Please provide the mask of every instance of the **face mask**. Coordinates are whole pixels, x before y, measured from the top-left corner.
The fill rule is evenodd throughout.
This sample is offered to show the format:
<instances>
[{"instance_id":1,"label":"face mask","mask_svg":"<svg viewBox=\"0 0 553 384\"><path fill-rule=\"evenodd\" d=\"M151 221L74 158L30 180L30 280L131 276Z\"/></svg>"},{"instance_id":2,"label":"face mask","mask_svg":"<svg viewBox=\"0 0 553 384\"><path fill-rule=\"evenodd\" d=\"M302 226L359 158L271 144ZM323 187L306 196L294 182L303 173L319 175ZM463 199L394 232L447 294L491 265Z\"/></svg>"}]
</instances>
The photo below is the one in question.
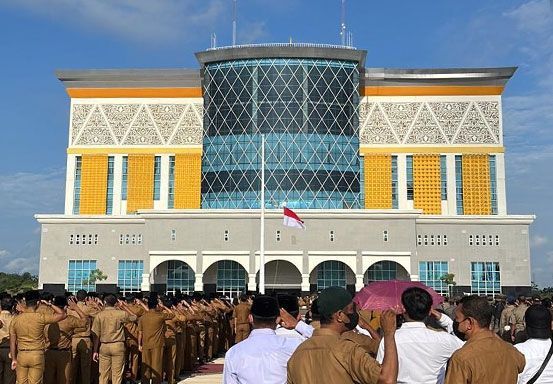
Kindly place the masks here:
<instances>
[{"instance_id":1,"label":"face mask","mask_svg":"<svg viewBox=\"0 0 553 384\"><path fill-rule=\"evenodd\" d=\"M357 312L354 312L350 314L346 314L349 320L349 323L345 323L346 328L351 331L351 330L355 329L358 324L359 318L359 316Z\"/></svg>"},{"instance_id":2,"label":"face mask","mask_svg":"<svg viewBox=\"0 0 553 384\"><path fill-rule=\"evenodd\" d=\"M460 339L464 341L465 339L465 333L460 331L459 329L459 325L460 323L458 321L454 320L453 323L453 331L456 336Z\"/></svg>"}]
</instances>

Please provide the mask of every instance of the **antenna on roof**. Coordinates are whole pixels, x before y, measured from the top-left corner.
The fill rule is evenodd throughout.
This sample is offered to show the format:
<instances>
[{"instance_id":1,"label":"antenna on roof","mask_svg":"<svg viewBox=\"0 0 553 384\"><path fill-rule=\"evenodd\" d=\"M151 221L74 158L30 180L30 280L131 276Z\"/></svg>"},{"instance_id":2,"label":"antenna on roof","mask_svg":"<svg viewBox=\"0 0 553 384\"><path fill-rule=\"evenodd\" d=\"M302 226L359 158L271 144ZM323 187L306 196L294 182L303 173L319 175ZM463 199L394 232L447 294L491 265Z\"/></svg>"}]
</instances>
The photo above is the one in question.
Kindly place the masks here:
<instances>
[{"instance_id":1,"label":"antenna on roof","mask_svg":"<svg viewBox=\"0 0 553 384\"><path fill-rule=\"evenodd\" d=\"M345 22L346 12L346 0L341 0L341 17L340 32L341 44L342 46L346 45L346 26Z\"/></svg>"},{"instance_id":2,"label":"antenna on roof","mask_svg":"<svg viewBox=\"0 0 553 384\"><path fill-rule=\"evenodd\" d=\"M235 46L236 44L236 37L237 17L237 0L233 0L233 22L232 27L233 29L232 34L233 32L232 41L232 45Z\"/></svg>"},{"instance_id":3,"label":"antenna on roof","mask_svg":"<svg viewBox=\"0 0 553 384\"><path fill-rule=\"evenodd\" d=\"M211 48L216 48L217 44L216 35L217 34L213 33L211 35Z\"/></svg>"},{"instance_id":4,"label":"antenna on roof","mask_svg":"<svg viewBox=\"0 0 553 384\"><path fill-rule=\"evenodd\" d=\"M347 36L348 37L347 42L347 46L349 47L353 47L353 33L350 31L348 31Z\"/></svg>"}]
</instances>

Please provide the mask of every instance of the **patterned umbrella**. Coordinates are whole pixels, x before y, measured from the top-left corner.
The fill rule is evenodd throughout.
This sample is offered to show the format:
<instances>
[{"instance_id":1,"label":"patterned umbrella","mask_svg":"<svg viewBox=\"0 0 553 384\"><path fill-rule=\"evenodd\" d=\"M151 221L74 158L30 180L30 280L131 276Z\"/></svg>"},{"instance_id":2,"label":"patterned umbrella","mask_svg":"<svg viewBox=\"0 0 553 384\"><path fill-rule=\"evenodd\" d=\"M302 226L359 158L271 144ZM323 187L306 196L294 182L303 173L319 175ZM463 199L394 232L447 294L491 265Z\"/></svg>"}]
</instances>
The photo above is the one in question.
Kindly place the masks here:
<instances>
[{"instance_id":1,"label":"patterned umbrella","mask_svg":"<svg viewBox=\"0 0 553 384\"><path fill-rule=\"evenodd\" d=\"M388 281L381 281L373 282L366 286L357 293L353 299L359 309L378 310L384 310L396 307L401 307L401 295L407 288L414 287L418 287L424 289L429 292L433 300L433 307L435 308L444 302L444 298L433 289L420 282L410 281L390 280Z\"/></svg>"}]
</instances>

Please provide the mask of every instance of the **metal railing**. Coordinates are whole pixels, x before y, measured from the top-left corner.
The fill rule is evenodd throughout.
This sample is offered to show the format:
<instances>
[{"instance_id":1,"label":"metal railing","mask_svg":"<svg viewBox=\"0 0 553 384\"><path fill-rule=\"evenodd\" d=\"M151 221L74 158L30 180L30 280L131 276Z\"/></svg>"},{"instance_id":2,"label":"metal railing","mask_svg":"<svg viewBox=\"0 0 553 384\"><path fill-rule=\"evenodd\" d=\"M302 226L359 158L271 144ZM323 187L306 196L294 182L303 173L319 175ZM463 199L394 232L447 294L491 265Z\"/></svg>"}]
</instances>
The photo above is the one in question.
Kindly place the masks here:
<instances>
[{"instance_id":1,"label":"metal railing","mask_svg":"<svg viewBox=\"0 0 553 384\"><path fill-rule=\"evenodd\" d=\"M357 50L357 48L352 46L337 45L329 44L307 43L265 43L263 44L246 44L230 46L225 46L209 48L208 47L207 51L221 50L235 48L247 48L270 47L287 47L310 48L325 48L344 49Z\"/></svg>"}]
</instances>

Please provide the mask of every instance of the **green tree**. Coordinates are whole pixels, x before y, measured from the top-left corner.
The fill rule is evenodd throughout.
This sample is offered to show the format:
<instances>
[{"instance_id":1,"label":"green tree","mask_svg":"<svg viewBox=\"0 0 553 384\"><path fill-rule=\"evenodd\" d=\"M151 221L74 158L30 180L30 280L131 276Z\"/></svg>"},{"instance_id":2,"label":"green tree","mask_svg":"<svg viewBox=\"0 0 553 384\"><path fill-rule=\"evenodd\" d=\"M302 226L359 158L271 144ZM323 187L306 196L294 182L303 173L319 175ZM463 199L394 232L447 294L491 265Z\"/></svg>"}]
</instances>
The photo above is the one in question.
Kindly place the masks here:
<instances>
[{"instance_id":1,"label":"green tree","mask_svg":"<svg viewBox=\"0 0 553 384\"><path fill-rule=\"evenodd\" d=\"M454 279L455 278L455 274L450 273L446 273L440 277L440 280L446 284L447 284L448 288L448 293L451 298L452 291L452 287L456 285L456 283Z\"/></svg>"},{"instance_id":2,"label":"green tree","mask_svg":"<svg viewBox=\"0 0 553 384\"><path fill-rule=\"evenodd\" d=\"M22 274L11 274L0 272L0 292L7 292L11 294L15 294L24 292L30 290L37 289L38 285L38 277L26 272Z\"/></svg>"},{"instance_id":3,"label":"green tree","mask_svg":"<svg viewBox=\"0 0 553 384\"><path fill-rule=\"evenodd\" d=\"M107 279L108 277L107 275L103 273L100 269L96 269L92 271L91 270L89 277L82 280L82 284L85 285L93 285L98 281L102 281Z\"/></svg>"}]
</instances>

